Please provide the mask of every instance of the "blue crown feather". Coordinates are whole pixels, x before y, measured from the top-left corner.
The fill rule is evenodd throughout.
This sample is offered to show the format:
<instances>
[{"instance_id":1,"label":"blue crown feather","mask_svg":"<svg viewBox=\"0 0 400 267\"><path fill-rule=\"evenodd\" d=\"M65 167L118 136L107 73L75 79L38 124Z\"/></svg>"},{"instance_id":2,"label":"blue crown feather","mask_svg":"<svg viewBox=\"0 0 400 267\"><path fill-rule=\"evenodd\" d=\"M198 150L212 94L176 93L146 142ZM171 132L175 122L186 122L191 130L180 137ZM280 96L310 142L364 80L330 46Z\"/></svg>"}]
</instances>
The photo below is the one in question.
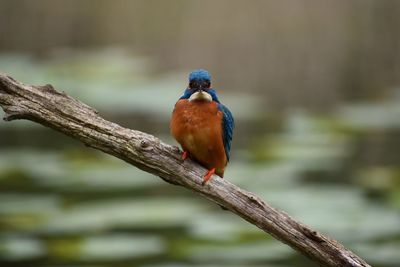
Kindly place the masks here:
<instances>
[{"instance_id":1,"label":"blue crown feather","mask_svg":"<svg viewBox=\"0 0 400 267\"><path fill-rule=\"evenodd\" d=\"M191 82L197 80L203 80L210 81L211 79L211 75L206 70L202 69L199 69L192 71L189 76L189 81Z\"/></svg>"}]
</instances>

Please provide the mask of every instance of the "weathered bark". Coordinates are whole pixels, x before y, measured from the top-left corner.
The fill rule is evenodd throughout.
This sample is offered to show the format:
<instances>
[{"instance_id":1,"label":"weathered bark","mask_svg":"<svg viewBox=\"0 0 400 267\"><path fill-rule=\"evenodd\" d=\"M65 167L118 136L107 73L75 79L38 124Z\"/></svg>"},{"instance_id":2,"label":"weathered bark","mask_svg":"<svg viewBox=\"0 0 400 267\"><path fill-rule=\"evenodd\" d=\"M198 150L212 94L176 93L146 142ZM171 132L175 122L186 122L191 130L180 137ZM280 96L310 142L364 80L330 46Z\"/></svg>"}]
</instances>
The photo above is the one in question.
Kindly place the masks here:
<instances>
[{"instance_id":1,"label":"weathered bark","mask_svg":"<svg viewBox=\"0 0 400 267\"><path fill-rule=\"evenodd\" d=\"M323 266L369 266L365 261L336 241L294 220L287 214L270 206L259 197L229 182L229 177L222 179L215 175L204 187L202 183L202 175L207 171L202 167L188 159L182 162L179 149L164 143L154 136L138 131L124 128L116 124L103 119L98 115L97 111L81 102L63 93L56 91L51 85L39 86L25 85L8 76L0 74L0 104L5 112L4 120L27 119L44 125L80 141L86 145L117 157L145 171L160 177L167 182L185 187L194 191L214 202L224 207L310 258Z\"/></svg>"}]
</instances>

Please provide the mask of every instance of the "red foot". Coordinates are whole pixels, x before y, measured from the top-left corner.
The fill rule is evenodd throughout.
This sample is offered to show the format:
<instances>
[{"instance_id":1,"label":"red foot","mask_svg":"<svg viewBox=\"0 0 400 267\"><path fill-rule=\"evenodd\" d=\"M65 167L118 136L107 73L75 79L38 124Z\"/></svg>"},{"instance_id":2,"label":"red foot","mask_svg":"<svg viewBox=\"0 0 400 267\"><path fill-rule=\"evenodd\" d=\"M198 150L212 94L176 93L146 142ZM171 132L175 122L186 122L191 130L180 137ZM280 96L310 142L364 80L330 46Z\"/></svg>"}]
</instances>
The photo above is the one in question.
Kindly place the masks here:
<instances>
[{"instance_id":1,"label":"red foot","mask_svg":"<svg viewBox=\"0 0 400 267\"><path fill-rule=\"evenodd\" d=\"M204 179L202 183L202 185L204 185L208 182L211 177L215 172L215 168L210 169L206 174L205 173Z\"/></svg>"},{"instance_id":2,"label":"red foot","mask_svg":"<svg viewBox=\"0 0 400 267\"><path fill-rule=\"evenodd\" d=\"M188 157L189 153L187 151L183 151L182 156L181 155L182 160L186 160Z\"/></svg>"}]
</instances>

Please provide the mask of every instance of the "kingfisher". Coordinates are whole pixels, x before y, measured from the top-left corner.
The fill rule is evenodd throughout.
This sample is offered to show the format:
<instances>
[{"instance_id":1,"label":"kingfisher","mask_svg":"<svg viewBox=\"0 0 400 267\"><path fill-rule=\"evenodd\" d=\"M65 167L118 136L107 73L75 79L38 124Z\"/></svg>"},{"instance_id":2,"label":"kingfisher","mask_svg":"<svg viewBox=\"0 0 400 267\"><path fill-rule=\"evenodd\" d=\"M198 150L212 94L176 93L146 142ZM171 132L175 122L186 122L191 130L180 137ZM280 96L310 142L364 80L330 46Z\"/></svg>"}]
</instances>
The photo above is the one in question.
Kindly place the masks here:
<instances>
[{"instance_id":1,"label":"kingfisher","mask_svg":"<svg viewBox=\"0 0 400 267\"><path fill-rule=\"evenodd\" d=\"M203 177L203 185L215 174L223 178L225 168L230 158L230 152L234 126L234 119L230 110L219 101L216 90L211 87L211 77L207 70L199 69L191 72L189 76L189 83L183 94L178 100L175 105L170 123L170 127L171 133L183 149L182 160L190 158L196 161L208 169L207 173Z\"/></svg>"}]
</instances>

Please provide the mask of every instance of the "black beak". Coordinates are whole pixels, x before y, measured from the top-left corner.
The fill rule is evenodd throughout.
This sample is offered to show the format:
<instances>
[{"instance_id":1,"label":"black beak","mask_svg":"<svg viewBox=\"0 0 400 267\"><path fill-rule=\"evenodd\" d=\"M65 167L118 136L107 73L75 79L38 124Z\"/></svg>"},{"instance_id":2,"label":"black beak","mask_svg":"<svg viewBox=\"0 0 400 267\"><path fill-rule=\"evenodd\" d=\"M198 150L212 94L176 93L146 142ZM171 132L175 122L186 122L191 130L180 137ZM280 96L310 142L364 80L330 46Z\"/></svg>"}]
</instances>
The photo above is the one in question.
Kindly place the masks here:
<instances>
[{"instance_id":1,"label":"black beak","mask_svg":"<svg viewBox=\"0 0 400 267\"><path fill-rule=\"evenodd\" d=\"M192 82L189 84L189 88L190 88L195 91L197 92L200 91L206 91L207 88L209 88L209 83L205 82L201 82L202 81L198 82Z\"/></svg>"}]
</instances>

